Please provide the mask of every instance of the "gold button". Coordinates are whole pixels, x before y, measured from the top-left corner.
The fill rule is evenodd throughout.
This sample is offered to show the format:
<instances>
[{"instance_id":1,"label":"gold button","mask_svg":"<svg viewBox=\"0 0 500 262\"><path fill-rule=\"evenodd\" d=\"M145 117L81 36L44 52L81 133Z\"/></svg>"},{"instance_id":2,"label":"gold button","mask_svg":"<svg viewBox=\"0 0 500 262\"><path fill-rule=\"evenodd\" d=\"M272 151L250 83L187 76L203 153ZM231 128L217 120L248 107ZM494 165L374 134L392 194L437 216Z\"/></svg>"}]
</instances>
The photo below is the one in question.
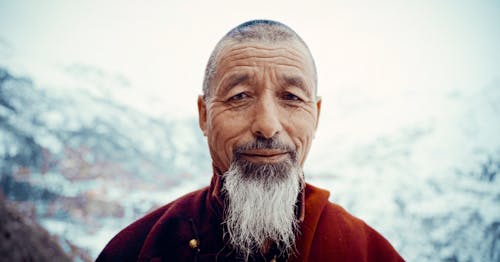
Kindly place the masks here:
<instances>
[{"instance_id":1,"label":"gold button","mask_svg":"<svg viewBox=\"0 0 500 262\"><path fill-rule=\"evenodd\" d=\"M198 247L199 245L199 241L196 239L191 239L189 242L189 246L193 249L199 248Z\"/></svg>"}]
</instances>

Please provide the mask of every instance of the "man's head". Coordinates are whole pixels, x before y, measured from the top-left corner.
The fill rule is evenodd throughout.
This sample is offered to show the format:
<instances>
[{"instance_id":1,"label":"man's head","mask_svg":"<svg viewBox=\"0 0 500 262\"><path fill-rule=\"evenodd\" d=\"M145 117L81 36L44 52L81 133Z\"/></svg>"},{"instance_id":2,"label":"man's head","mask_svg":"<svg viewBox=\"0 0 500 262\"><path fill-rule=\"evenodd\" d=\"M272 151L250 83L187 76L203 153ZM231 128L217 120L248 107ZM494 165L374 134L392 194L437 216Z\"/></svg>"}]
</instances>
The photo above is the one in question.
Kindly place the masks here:
<instances>
[{"instance_id":1,"label":"man's head","mask_svg":"<svg viewBox=\"0 0 500 262\"><path fill-rule=\"evenodd\" d=\"M238 251L247 256L259 251L269 242L273 242L285 251L289 251L293 244L296 225L295 205L299 193L303 186L302 169L317 127L321 102L316 93L316 71L313 59L306 45L294 31L280 23L267 20L255 20L240 25L232 30L218 43L209 60L206 71L203 89L203 96L198 97L199 120L200 126L207 139L215 170L223 174L223 191L226 202L225 222L228 236L231 243Z\"/></svg>"}]
</instances>

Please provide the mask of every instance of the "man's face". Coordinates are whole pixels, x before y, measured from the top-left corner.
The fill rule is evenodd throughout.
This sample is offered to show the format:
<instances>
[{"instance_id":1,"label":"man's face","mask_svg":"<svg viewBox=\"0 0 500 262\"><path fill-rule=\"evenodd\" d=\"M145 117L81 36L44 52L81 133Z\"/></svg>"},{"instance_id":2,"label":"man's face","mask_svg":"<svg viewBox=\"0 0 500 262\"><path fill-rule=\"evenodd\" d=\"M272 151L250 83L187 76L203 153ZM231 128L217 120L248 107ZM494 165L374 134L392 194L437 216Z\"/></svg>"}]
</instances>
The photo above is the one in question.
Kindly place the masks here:
<instances>
[{"instance_id":1,"label":"man's face","mask_svg":"<svg viewBox=\"0 0 500 262\"><path fill-rule=\"evenodd\" d=\"M217 70L211 85L211 96L205 101L200 95L198 102L200 127L207 137L214 166L222 172L227 171L238 148L259 139L274 139L286 145L292 152L282 149L252 149L238 153L241 158L249 162L256 164L278 163L296 156L298 163L302 166L308 153L317 126L321 101L316 99L314 73L312 62L303 46L296 42L291 41L270 44L253 42L233 44L224 48L217 62Z\"/></svg>"}]
</instances>

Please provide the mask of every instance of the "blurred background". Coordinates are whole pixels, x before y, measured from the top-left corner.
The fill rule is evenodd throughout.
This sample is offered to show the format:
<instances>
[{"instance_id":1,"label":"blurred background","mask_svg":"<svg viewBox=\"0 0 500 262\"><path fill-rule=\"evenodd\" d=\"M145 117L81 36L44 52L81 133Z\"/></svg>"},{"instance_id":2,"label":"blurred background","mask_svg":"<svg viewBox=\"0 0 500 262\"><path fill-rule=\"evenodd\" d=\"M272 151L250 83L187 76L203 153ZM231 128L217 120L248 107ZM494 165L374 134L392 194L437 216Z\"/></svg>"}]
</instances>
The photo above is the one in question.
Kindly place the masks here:
<instances>
[{"instance_id":1,"label":"blurred background","mask_svg":"<svg viewBox=\"0 0 500 262\"><path fill-rule=\"evenodd\" d=\"M306 180L331 192L331 199L381 232L408 261L500 261L500 52L500 1L255 1L238 3L234 1L12 1L0 0L0 192L2 231L0 253L12 250L6 243L18 234L19 223L57 244L62 257L75 261L91 261L118 231L146 213L190 191L208 184L211 176L211 164L206 142L197 125L196 98L200 94L205 64L213 47L229 29L250 19L263 18L281 21L296 30L309 45L318 66L319 90L323 103L319 128L305 167Z\"/></svg>"}]
</instances>

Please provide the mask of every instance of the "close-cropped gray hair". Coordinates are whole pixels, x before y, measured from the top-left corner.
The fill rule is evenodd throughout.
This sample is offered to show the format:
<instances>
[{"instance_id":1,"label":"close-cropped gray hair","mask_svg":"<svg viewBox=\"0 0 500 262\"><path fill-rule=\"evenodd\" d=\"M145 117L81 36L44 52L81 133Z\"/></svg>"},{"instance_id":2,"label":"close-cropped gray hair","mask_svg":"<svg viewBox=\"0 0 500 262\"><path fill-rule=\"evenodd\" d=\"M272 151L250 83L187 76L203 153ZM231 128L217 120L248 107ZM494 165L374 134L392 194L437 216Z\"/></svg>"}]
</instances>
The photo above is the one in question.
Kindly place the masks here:
<instances>
[{"instance_id":1,"label":"close-cropped gray hair","mask_svg":"<svg viewBox=\"0 0 500 262\"><path fill-rule=\"evenodd\" d=\"M317 75L315 63L311 53L307 45L298 34L285 24L276 21L268 20L252 20L241 24L229 31L217 44L211 54L206 67L203 84L203 95L205 99L209 98L211 95L211 85L217 69L217 61L221 52L228 44L254 41L268 43L273 43L285 41L298 41L305 47L313 65L314 81L314 92L316 95L317 83Z\"/></svg>"}]
</instances>

